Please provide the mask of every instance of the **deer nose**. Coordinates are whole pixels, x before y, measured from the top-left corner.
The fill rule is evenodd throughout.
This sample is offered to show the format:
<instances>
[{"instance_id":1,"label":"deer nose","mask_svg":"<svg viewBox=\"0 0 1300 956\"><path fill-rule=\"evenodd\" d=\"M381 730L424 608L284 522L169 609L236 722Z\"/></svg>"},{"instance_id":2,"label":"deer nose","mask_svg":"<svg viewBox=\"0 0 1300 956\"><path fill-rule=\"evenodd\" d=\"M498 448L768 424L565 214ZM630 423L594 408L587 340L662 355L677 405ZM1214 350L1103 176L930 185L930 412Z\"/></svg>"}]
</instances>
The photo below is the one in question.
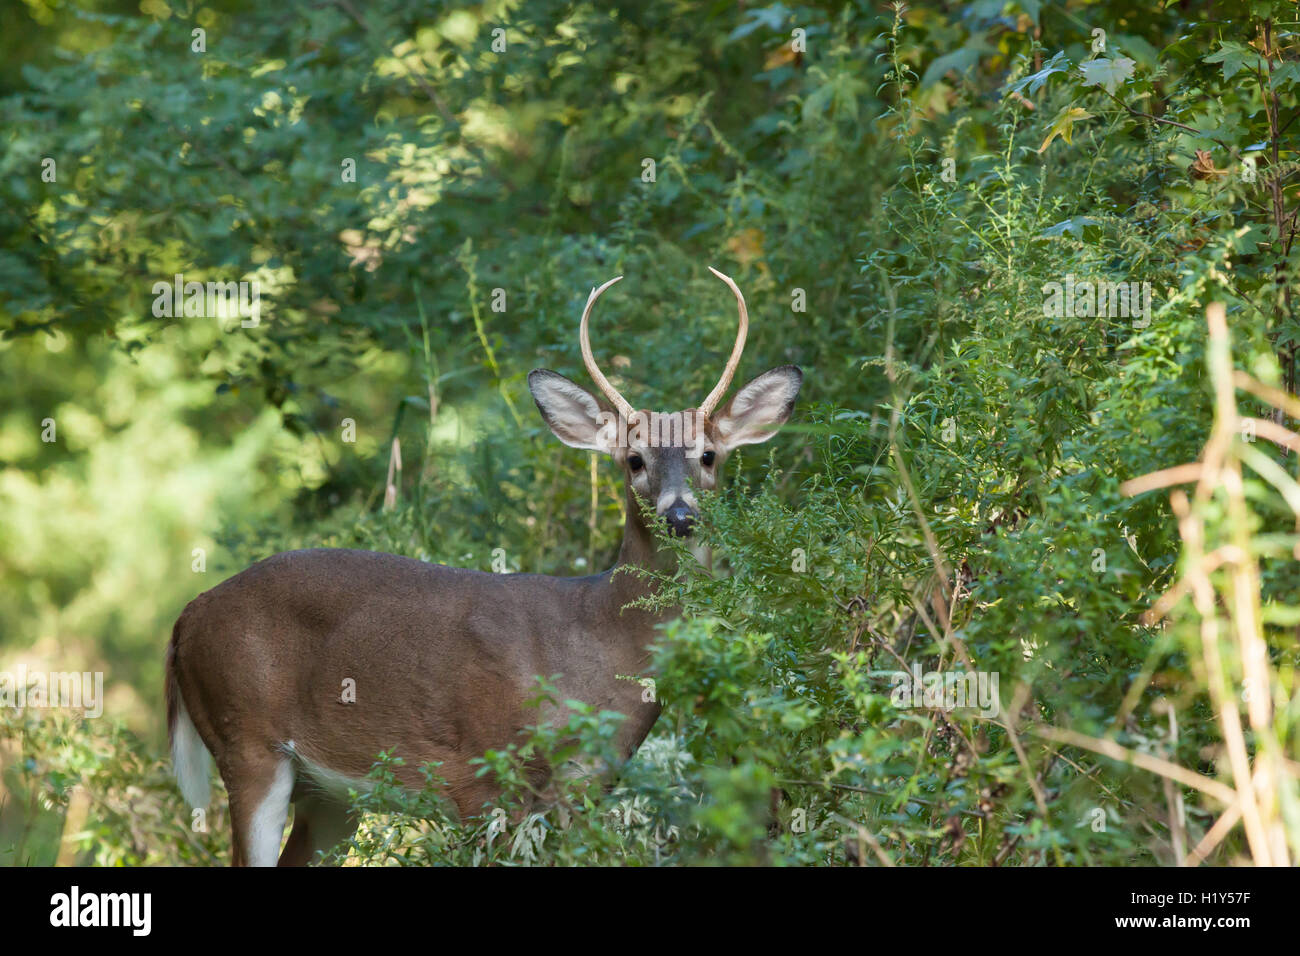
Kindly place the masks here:
<instances>
[{"instance_id":1,"label":"deer nose","mask_svg":"<svg viewBox=\"0 0 1300 956\"><path fill-rule=\"evenodd\" d=\"M683 503L676 502L668 510L664 516L673 534L678 537L687 537L691 535L695 515L691 509Z\"/></svg>"}]
</instances>

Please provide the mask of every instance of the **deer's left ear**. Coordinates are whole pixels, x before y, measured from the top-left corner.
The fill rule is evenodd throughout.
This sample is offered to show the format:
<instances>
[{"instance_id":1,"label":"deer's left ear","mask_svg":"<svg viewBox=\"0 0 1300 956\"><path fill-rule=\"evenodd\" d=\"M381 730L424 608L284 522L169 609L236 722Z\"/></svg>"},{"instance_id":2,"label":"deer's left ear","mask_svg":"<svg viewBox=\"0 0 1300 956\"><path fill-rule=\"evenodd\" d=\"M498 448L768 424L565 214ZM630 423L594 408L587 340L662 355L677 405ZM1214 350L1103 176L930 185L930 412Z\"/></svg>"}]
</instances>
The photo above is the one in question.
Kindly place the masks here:
<instances>
[{"instance_id":1,"label":"deer's left ear","mask_svg":"<svg viewBox=\"0 0 1300 956\"><path fill-rule=\"evenodd\" d=\"M789 419L802 383L802 372L797 366L789 365L772 369L757 377L737 392L724 408L711 417L727 451L742 445L764 442L773 435L777 428Z\"/></svg>"}]
</instances>

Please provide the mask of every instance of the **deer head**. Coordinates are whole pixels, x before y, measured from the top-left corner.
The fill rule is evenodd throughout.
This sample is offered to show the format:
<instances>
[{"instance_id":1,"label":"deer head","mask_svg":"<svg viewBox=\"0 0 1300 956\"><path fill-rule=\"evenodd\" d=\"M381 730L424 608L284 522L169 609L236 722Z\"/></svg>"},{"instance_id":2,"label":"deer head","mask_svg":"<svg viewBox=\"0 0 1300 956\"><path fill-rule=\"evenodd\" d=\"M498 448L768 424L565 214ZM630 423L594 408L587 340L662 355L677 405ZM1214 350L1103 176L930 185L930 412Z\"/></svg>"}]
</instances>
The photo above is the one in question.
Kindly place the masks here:
<instances>
[{"instance_id":1,"label":"deer head","mask_svg":"<svg viewBox=\"0 0 1300 956\"><path fill-rule=\"evenodd\" d=\"M590 292L579 326L580 345L586 369L601 392L600 398L557 372L536 368L528 377L529 387L541 414L554 434L568 446L608 453L623 468L630 506L650 505L675 536L690 537L699 510L695 492L716 489L723 463L735 447L765 441L789 418L802 383L802 371L794 364L771 369L742 387L721 410L714 411L730 385L742 356L748 328L747 308L742 293L731 278L710 268L734 292L740 318L735 344L719 382L699 406L668 413L635 409L612 385L594 360L589 337L589 321L593 306L603 292L623 277L613 278Z\"/></svg>"}]
</instances>

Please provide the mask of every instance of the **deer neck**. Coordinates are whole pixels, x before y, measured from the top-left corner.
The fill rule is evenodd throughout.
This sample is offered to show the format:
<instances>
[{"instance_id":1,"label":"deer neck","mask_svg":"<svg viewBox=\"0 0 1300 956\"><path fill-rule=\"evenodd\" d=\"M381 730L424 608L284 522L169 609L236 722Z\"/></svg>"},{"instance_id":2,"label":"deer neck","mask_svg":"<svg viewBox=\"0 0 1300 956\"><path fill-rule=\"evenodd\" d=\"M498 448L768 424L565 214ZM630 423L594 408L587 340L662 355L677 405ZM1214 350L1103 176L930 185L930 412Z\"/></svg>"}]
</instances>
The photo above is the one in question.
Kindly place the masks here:
<instances>
[{"instance_id":1,"label":"deer neck","mask_svg":"<svg viewBox=\"0 0 1300 956\"><path fill-rule=\"evenodd\" d=\"M623 537L616 565L608 574L613 597L620 608L628 603L650 595L657 589L656 582L639 573L640 569L671 573L676 567L677 558L670 550L660 548L642 513L639 501L630 489L625 489L626 518ZM635 613L645 615L651 623L678 617L681 612L681 607L674 605L653 613L637 609L627 609L624 614Z\"/></svg>"}]
</instances>

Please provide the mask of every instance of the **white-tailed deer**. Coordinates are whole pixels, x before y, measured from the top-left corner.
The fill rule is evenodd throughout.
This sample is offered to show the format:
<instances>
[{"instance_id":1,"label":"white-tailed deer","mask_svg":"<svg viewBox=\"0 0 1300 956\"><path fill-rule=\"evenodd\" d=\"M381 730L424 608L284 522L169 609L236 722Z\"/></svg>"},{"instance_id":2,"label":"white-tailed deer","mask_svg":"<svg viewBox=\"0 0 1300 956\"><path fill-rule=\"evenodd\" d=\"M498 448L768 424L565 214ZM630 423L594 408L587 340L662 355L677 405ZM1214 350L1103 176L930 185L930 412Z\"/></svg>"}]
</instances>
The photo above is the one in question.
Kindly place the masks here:
<instances>
[{"instance_id":1,"label":"white-tailed deer","mask_svg":"<svg viewBox=\"0 0 1300 956\"><path fill-rule=\"evenodd\" d=\"M578 331L585 365L607 402L553 371L533 370L529 387L545 421L563 444L609 453L626 472L626 521L617 565L603 574L580 577L485 573L380 553L335 548L274 554L198 597L187 606L174 626L166 662L167 717L175 770L183 794L195 807L208 804L210 753L228 789L235 865L301 865L350 836L355 828L343 792L368 773L380 751L405 758L397 776L405 786L420 787L419 766L435 760L459 814L471 817L499 792L489 776L476 776L471 759L512 742L530 723L568 719L565 707L526 708L536 696L536 677L557 675L558 700L574 699L624 714L617 741L624 758L639 746L659 714L659 703L643 703L641 686L625 677L643 672L657 622L670 615L626 607L648 592L641 574L616 572L624 565L662 566L662 556L639 502L645 502L677 536L690 536L697 505L692 489L713 489L727 454L737 446L764 441L790 416L803 377L794 365L770 370L749 383L715 414L742 356L748 323L743 295L731 279L712 269L731 289L739 306L739 331L721 380L699 407L664 417L635 411L602 374L589 347L588 321L594 302L617 278L590 292ZM295 807L293 828L281 856L280 845L290 803Z\"/></svg>"}]
</instances>

